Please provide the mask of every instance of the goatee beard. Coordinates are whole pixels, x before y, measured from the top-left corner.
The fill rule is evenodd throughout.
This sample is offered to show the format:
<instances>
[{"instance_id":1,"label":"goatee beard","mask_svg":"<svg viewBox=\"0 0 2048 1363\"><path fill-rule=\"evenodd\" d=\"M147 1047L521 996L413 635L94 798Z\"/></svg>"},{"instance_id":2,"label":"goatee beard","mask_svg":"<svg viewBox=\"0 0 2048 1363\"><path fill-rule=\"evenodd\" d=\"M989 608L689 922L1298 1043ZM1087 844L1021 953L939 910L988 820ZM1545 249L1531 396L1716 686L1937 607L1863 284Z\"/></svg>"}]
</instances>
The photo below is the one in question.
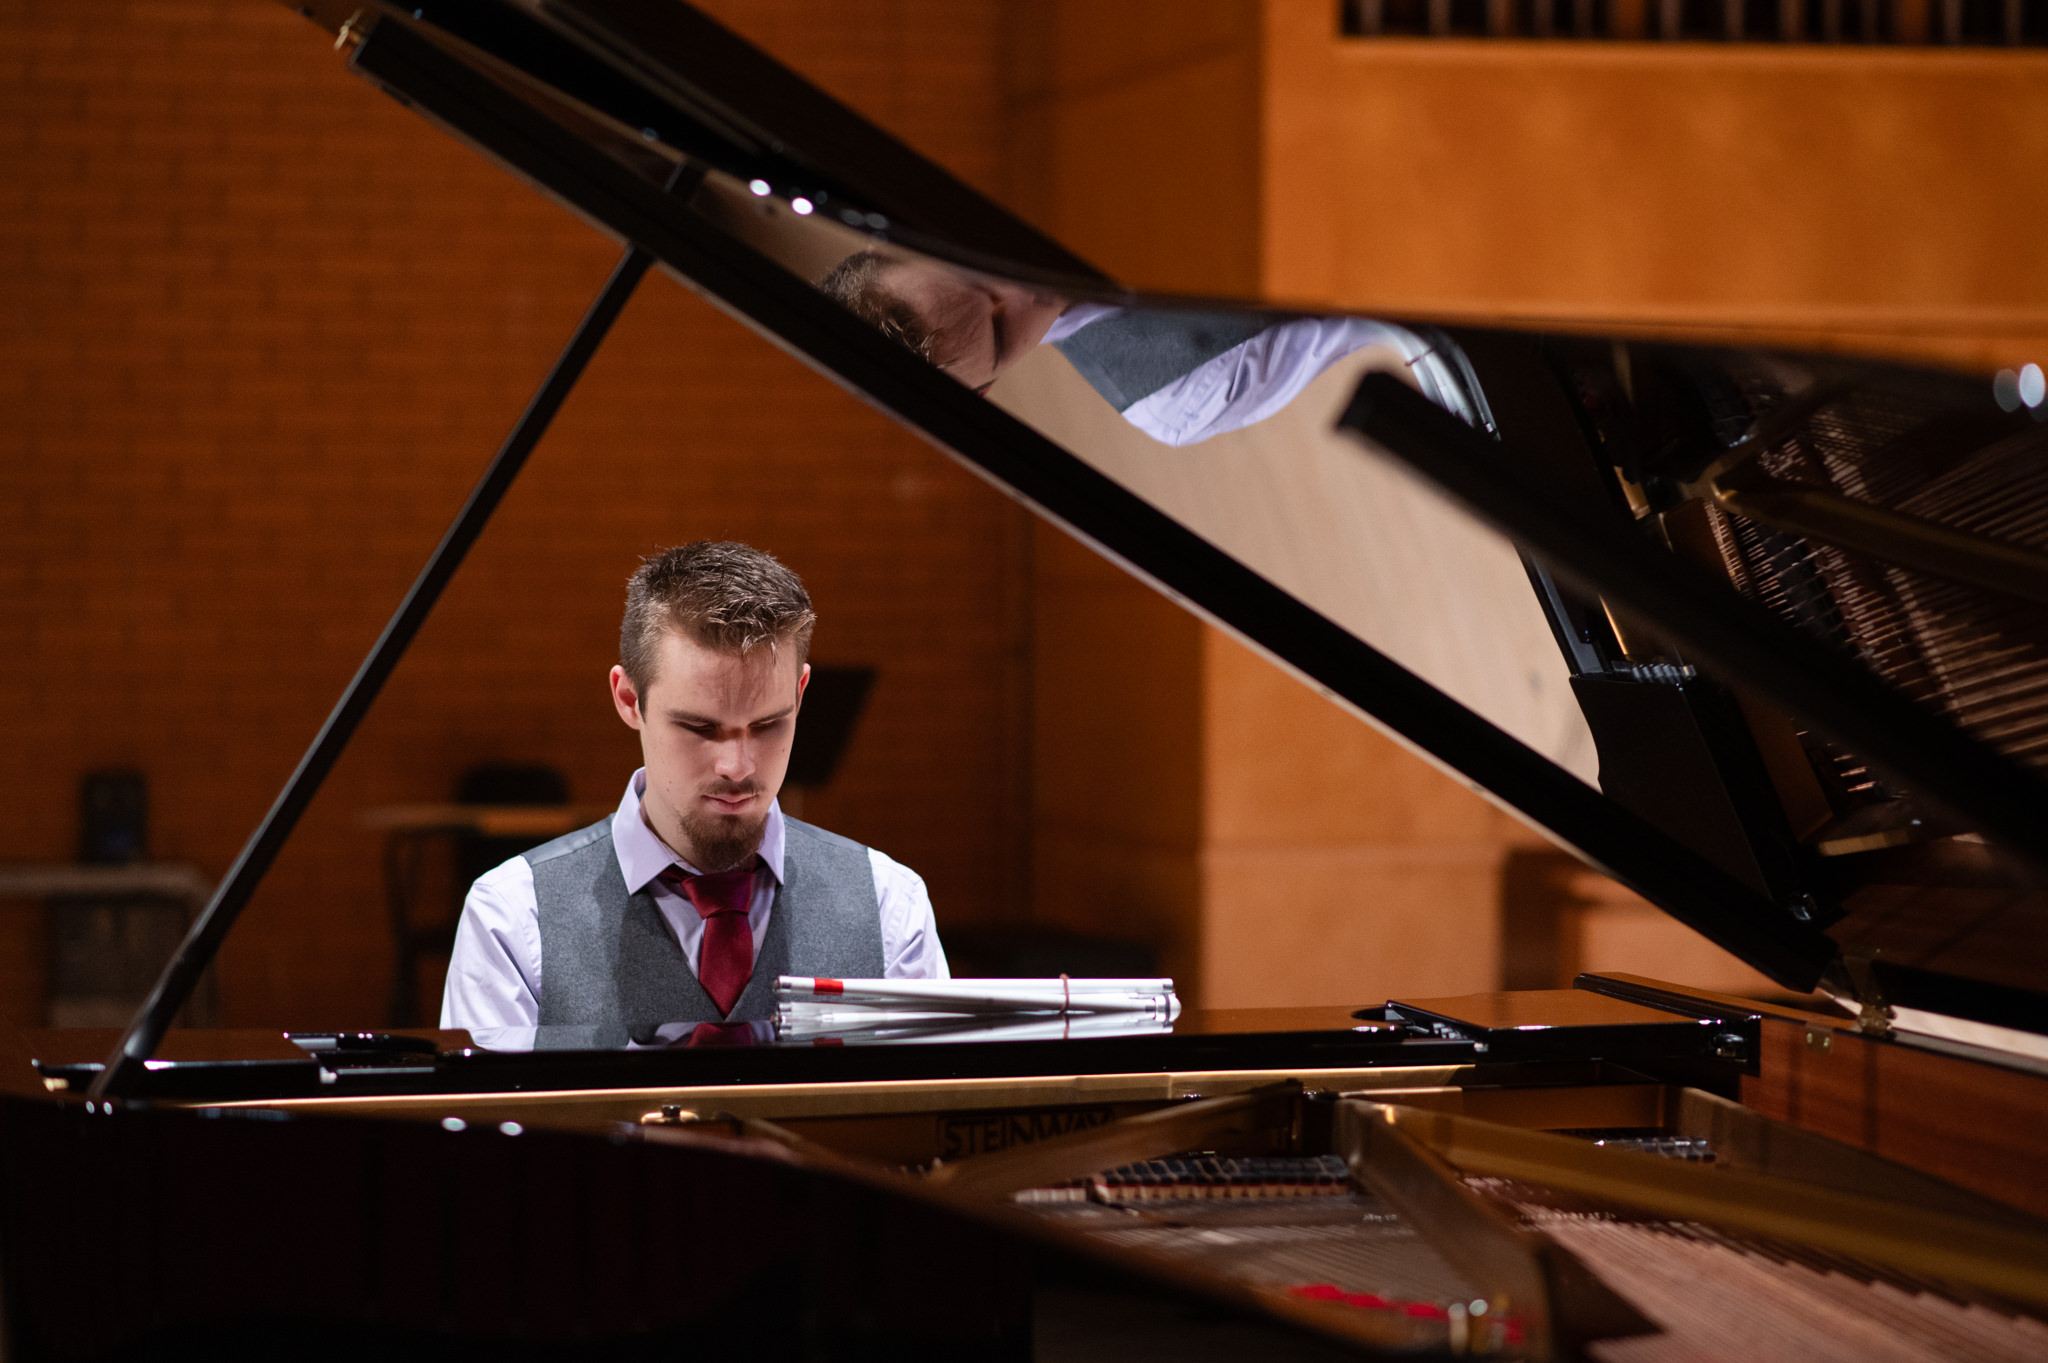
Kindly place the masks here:
<instances>
[{"instance_id":1,"label":"goatee beard","mask_svg":"<svg viewBox=\"0 0 2048 1363\"><path fill-rule=\"evenodd\" d=\"M692 813L683 815L680 820L681 828L690 847L696 855L698 870L708 873L737 869L756 854L764 837L767 814L765 809L757 816Z\"/></svg>"}]
</instances>

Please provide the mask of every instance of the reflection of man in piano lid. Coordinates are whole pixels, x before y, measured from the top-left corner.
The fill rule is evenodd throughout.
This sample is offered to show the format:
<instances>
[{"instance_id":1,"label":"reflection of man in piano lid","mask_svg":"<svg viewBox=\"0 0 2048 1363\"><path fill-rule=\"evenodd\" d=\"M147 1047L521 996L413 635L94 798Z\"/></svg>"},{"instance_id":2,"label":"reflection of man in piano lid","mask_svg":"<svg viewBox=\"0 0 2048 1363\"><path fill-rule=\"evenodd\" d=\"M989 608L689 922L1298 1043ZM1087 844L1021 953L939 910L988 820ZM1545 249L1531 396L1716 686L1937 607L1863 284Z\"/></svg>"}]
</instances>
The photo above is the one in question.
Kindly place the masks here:
<instances>
[{"instance_id":1,"label":"reflection of man in piano lid","mask_svg":"<svg viewBox=\"0 0 2048 1363\"><path fill-rule=\"evenodd\" d=\"M926 260L864 250L842 261L820 283L825 292L878 330L979 393L985 393L1002 372L1037 346L1068 305L1068 300L987 276L969 275Z\"/></svg>"},{"instance_id":2,"label":"reflection of man in piano lid","mask_svg":"<svg viewBox=\"0 0 2048 1363\"><path fill-rule=\"evenodd\" d=\"M638 732L644 761L611 818L514 858L479 878L465 902L444 995L443 1026L476 1028L593 1027L617 1040L669 1023L733 1024L772 1017L774 979L783 976L946 978L948 971L922 879L883 854L783 815L777 803L810 670L806 660L815 615L797 575L765 553L740 544L698 542L647 560L629 582L619 664L610 671L611 698L623 722Z\"/></svg>"},{"instance_id":3,"label":"reflection of man in piano lid","mask_svg":"<svg viewBox=\"0 0 2048 1363\"><path fill-rule=\"evenodd\" d=\"M1000 375L1042 342L1054 345L1085 381L1132 425L1162 443L1183 447L1274 416L1337 360L1370 346L1386 346L1414 367L1433 351L1427 342L1406 329L1363 318L1166 309L1127 309L1069 300L923 258L869 249L842 260L818 284L823 292L886 335L979 393L986 393ZM1444 402L1432 375L1417 371L1425 392Z\"/></svg>"}]
</instances>

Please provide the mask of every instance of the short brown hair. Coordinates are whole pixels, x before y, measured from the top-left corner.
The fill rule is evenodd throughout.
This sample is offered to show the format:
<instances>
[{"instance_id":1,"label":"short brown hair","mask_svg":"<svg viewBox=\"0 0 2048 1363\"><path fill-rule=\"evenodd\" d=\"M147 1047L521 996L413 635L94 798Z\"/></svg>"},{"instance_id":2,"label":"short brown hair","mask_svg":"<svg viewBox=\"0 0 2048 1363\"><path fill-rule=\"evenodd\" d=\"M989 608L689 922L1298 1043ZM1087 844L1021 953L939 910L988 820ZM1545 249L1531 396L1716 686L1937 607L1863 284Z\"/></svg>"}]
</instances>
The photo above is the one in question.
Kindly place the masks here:
<instances>
[{"instance_id":1,"label":"short brown hair","mask_svg":"<svg viewBox=\"0 0 2048 1363\"><path fill-rule=\"evenodd\" d=\"M906 347L920 358L931 362L934 337L930 328L914 309L888 290L882 279L887 269L900 262L878 250L868 249L856 253L837 264L819 283L820 290L888 338Z\"/></svg>"},{"instance_id":2,"label":"short brown hair","mask_svg":"<svg viewBox=\"0 0 2048 1363\"><path fill-rule=\"evenodd\" d=\"M672 630L716 651L741 656L764 644L774 651L786 640L794 649L799 666L806 660L816 616L806 591L797 575L769 554L742 543L700 541L664 550L646 559L629 580L620 641L621 666L643 696L653 677L661 633Z\"/></svg>"}]
</instances>

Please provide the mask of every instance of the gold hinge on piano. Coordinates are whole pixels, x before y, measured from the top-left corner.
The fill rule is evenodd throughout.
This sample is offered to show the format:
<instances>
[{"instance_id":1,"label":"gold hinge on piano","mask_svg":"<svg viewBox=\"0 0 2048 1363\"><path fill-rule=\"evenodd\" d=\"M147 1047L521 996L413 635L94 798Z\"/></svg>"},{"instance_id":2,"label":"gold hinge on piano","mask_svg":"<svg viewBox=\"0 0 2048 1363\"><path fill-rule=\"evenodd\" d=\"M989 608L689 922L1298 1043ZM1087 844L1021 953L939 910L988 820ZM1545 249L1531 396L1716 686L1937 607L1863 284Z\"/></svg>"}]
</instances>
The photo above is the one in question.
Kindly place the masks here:
<instances>
[{"instance_id":1,"label":"gold hinge on piano","mask_svg":"<svg viewBox=\"0 0 2048 1363\"><path fill-rule=\"evenodd\" d=\"M352 43L360 44L365 35L357 26L359 21L363 18L363 10L359 8L345 21L339 27L333 50L338 52Z\"/></svg>"},{"instance_id":2,"label":"gold hinge on piano","mask_svg":"<svg viewBox=\"0 0 2048 1363\"><path fill-rule=\"evenodd\" d=\"M1873 969L1874 952L1871 956L1844 954L1838 968L1832 967L1822 982L1823 989L1838 998L1852 1000L1858 1005L1857 1028L1866 1035L1883 1038L1893 1035L1895 1012L1885 999Z\"/></svg>"}]
</instances>

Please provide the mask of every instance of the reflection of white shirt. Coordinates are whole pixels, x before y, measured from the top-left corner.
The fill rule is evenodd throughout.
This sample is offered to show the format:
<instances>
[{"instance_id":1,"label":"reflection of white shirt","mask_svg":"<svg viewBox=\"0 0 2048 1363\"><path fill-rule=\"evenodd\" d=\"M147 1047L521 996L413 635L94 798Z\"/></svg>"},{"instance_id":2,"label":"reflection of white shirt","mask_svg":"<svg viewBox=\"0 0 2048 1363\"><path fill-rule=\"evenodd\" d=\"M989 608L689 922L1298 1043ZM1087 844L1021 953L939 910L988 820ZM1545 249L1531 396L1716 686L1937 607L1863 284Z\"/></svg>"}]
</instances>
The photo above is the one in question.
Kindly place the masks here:
<instances>
[{"instance_id":1,"label":"reflection of white shirt","mask_svg":"<svg viewBox=\"0 0 2048 1363\"><path fill-rule=\"evenodd\" d=\"M532 868L523 857L515 857L478 878L465 900L445 986L441 1023L442 1028L531 1028L538 1024L543 962ZM949 979L949 971L924 883L919 876L877 850L868 849L879 909L885 977ZM640 817L644 770L635 772L612 819L612 845L629 894L648 887L656 907L683 950L692 973L698 971L704 923L690 901L656 878L669 866L683 864ZM757 957L765 936L776 891L783 879L784 824L779 802L771 806L764 832L749 919Z\"/></svg>"},{"instance_id":2,"label":"reflection of white shirt","mask_svg":"<svg viewBox=\"0 0 2048 1363\"><path fill-rule=\"evenodd\" d=\"M1121 415L1153 439L1172 446L1188 445L1259 422L1283 409L1300 391L1338 360L1368 346L1387 345L1413 359L1416 337L1404 329L1368 319L1340 317L1302 317L1273 325L1136 402ZM1092 323L1118 314L1121 309L1098 304L1077 303L1056 319L1043 340L1048 344L1066 339Z\"/></svg>"}]
</instances>

